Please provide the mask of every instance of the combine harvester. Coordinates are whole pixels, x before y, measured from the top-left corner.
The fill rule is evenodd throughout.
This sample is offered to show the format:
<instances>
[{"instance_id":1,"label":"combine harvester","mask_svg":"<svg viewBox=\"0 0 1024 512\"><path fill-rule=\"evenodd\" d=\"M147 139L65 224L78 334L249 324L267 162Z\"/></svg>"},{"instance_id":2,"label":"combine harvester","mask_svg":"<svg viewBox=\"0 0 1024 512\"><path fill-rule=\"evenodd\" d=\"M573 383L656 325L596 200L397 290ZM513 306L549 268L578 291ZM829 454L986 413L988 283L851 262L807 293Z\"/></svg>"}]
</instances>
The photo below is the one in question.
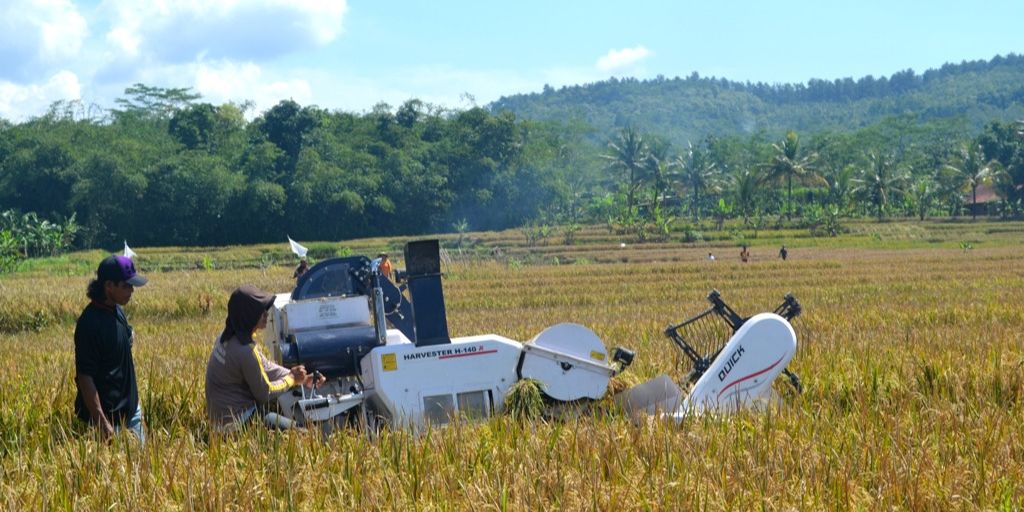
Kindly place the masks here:
<instances>
[{"instance_id":1,"label":"combine harvester","mask_svg":"<svg viewBox=\"0 0 1024 512\"><path fill-rule=\"evenodd\" d=\"M407 268L396 273L397 285L378 271L379 261L360 256L328 259L317 264L299 279L293 292L278 295L268 320L267 341L277 361L288 367L300 364L327 377L325 384L312 390L300 389L280 395L277 403L283 416L304 426L321 425L326 431L338 425L354 424L375 429L384 426L422 430L427 424L444 425L454 417L485 418L503 411L511 387L522 379L535 379L551 404L603 398L611 378L630 366L634 353L621 347L609 352L595 333L582 325L565 323L549 327L525 344L493 333L457 338L449 337L442 287L438 240L409 242L403 251ZM669 336L693 362L696 384L685 399L669 378L662 376L619 395L624 409L677 416L694 411L733 409L750 405L771 391L770 384L795 354L796 337L787 320L799 312L799 305L790 297L778 311L741 319L714 294L717 306L685 323L668 327ZM713 315L727 320L735 333L719 351L702 345L703 354L679 332L690 326L697 326Z\"/></svg>"}]
</instances>

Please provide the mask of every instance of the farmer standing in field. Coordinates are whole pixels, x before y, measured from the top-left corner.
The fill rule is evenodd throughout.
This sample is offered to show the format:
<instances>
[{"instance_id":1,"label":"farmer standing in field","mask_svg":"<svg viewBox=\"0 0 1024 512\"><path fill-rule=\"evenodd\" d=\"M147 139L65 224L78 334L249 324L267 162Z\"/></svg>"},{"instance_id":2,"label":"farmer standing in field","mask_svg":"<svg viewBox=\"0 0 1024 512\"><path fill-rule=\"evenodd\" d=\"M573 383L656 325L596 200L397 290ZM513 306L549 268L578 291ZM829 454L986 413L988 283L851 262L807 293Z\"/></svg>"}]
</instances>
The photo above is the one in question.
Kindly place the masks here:
<instances>
[{"instance_id":1,"label":"farmer standing in field","mask_svg":"<svg viewBox=\"0 0 1024 512\"><path fill-rule=\"evenodd\" d=\"M312 385L314 380L301 365L288 369L266 358L253 338L254 334L266 327L268 312L274 301L274 296L251 285L243 285L232 293L228 302L228 311L224 330L215 342L207 364L205 391L208 417L214 429L223 432L235 431L258 414L270 425L287 428L266 414L271 398L297 385ZM318 384L322 384L326 379L321 375Z\"/></svg>"},{"instance_id":2,"label":"farmer standing in field","mask_svg":"<svg viewBox=\"0 0 1024 512\"><path fill-rule=\"evenodd\" d=\"M132 351L134 329L128 323L122 307L130 301L135 287L146 285L147 279L137 274L132 259L113 255L102 260L97 269L97 278L88 284L87 295L91 301L78 318L74 334L75 352L76 388L75 411L78 418L98 428L104 440L124 428L131 430L143 444L145 437Z\"/></svg>"},{"instance_id":3,"label":"farmer standing in field","mask_svg":"<svg viewBox=\"0 0 1024 512\"><path fill-rule=\"evenodd\" d=\"M302 257L299 264L293 273L293 278L297 280L308 271L308 263L306 258Z\"/></svg>"},{"instance_id":4,"label":"farmer standing in field","mask_svg":"<svg viewBox=\"0 0 1024 512\"><path fill-rule=\"evenodd\" d=\"M381 274L388 279L392 279L393 267L391 262L387 253L380 253L376 256L381 259L381 262L379 268Z\"/></svg>"}]
</instances>

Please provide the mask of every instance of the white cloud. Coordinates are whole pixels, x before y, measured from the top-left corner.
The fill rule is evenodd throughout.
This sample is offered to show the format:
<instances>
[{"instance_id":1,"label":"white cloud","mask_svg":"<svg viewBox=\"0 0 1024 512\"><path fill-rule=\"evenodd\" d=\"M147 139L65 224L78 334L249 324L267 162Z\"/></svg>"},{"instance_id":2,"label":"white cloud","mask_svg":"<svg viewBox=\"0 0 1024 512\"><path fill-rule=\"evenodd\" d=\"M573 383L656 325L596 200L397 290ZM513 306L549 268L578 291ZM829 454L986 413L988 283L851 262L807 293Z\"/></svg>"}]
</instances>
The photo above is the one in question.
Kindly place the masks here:
<instances>
[{"instance_id":1,"label":"white cloud","mask_svg":"<svg viewBox=\"0 0 1024 512\"><path fill-rule=\"evenodd\" d=\"M45 83L39 84L21 85L6 81L0 81L0 117L15 121L21 121L34 116L40 115L46 111L50 104L59 100L81 100L81 86L78 76L68 70L62 70L51 76Z\"/></svg>"},{"instance_id":2,"label":"white cloud","mask_svg":"<svg viewBox=\"0 0 1024 512\"><path fill-rule=\"evenodd\" d=\"M83 99L109 108L133 82L162 87L190 87L212 104L253 100L255 115L290 97L301 104L353 111L366 111L380 101L396 107L412 97L441 107L464 108L471 106L464 94L472 95L477 105L484 105L506 95L540 91L546 83L554 87L596 81L608 76L592 66L521 71L510 68L470 69L441 65L425 65L366 72L348 59L322 60L331 50L310 54L340 39L348 7L347 0L100 0L98 5L82 0L0 0L0 117L23 119L44 113L52 101ZM605 59L636 62L650 53L642 47L611 52Z\"/></svg>"},{"instance_id":3,"label":"white cloud","mask_svg":"<svg viewBox=\"0 0 1024 512\"><path fill-rule=\"evenodd\" d=\"M273 58L297 51L321 47L334 41L342 33L342 21L347 10L347 0L224 0L212 2L205 0L106 0L100 10L112 19L106 38L108 42L126 58L141 56L151 61L171 63L191 62L198 58L246 60L259 60Z\"/></svg>"},{"instance_id":4,"label":"white cloud","mask_svg":"<svg viewBox=\"0 0 1024 512\"><path fill-rule=\"evenodd\" d=\"M86 20L69 0L14 0L0 3L0 78L16 79L22 82L29 75L53 72L79 55L88 33L88 26Z\"/></svg>"},{"instance_id":5,"label":"white cloud","mask_svg":"<svg viewBox=\"0 0 1024 512\"><path fill-rule=\"evenodd\" d=\"M606 72L613 72L628 68L636 64L650 56L651 52L645 46L639 45L631 48L613 49L603 56L598 59L596 65L599 70Z\"/></svg>"},{"instance_id":6,"label":"white cloud","mask_svg":"<svg viewBox=\"0 0 1024 512\"><path fill-rule=\"evenodd\" d=\"M557 87L601 80L604 75L591 68L555 68L531 72L521 72L509 69L485 69L473 70L442 66L417 66L419 67L395 69L372 78L350 74L335 70L310 69L292 70L292 74L307 79L310 87L311 103L325 108L359 112L366 112L374 105L383 101L395 109L406 101L414 98L435 106L447 108L467 108L472 106L465 94L471 95L476 105L482 106L505 96L522 93L540 92L545 84Z\"/></svg>"},{"instance_id":7,"label":"white cloud","mask_svg":"<svg viewBox=\"0 0 1024 512\"><path fill-rule=\"evenodd\" d=\"M540 91L549 77L542 73L528 74L506 69L486 69L472 70L443 66L418 66L409 68L394 69L372 78L334 71L306 70L299 72L301 76L309 78L313 94L313 102L323 107L358 112L369 110L375 104L383 102L395 108L410 99L414 98L435 106L449 108L469 108L474 104L482 106L503 96L532 90ZM466 97L467 93L473 97L473 101Z\"/></svg>"},{"instance_id":8,"label":"white cloud","mask_svg":"<svg viewBox=\"0 0 1024 512\"><path fill-rule=\"evenodd\" d=\"M195 66L194 90L203 96L203 101L217 104L233 101L238 102L248 100L253 100L256 113L269 109L282 100L292 99L301 104L309 104L313 99L312 89L307 80L299 78L268 76L261 67L251 62L241 63L223 61L214 63L200 63Z\"/></svg>"},{"instance_id":9,"label":"white cloud","mask_svg":"<svg viewBox=\"0 0 1024 512\"><path fill-rule=\"evenodd\" d=\"M108 32L106 36L106 41L123 55L133 59L139 55L139 49L141 42L140 38L135 32L124 27L116 27Z\"/></svg>"},{"instance_id":10,"label":"white cloud","mask_svg":"<svg viewBox=\"0 0 1024 512\"><path fill-rule=\"evenodd\" d=\"M88 34L87 24L85 19L71 2L66 0L41 0L36 4L47 8L47 17L40 20L41 47L40 52L44 59L63 59L77 56Z\"/></svg>"}]
</instances>

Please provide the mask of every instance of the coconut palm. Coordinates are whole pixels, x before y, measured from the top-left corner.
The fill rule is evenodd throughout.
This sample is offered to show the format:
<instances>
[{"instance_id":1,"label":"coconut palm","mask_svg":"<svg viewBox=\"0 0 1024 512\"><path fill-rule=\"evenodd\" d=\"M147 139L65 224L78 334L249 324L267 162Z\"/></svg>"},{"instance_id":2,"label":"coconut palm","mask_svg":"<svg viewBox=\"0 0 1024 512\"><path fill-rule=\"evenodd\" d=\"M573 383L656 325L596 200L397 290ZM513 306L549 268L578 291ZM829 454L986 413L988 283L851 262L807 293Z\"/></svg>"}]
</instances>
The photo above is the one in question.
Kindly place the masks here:
<instances>
[{"instance_id":1,"label":"coconut palm","mask_svg":"<svg viewBox=\"0 0 1024 512\"><path fill-rule=\"evenodd\" d=\"M963 188L970 188L972 195L972 204L977 205L977 188L981 185L986 184L999 177L1004 172L1000 164L994 160L985 160L983 148L978 144L971 143L962 147L954 162L943 167L952 172ZM977 209L975 205L972 209L972 219L976 219Z\"/></svg>"},{"instance_id":2,"label":"coconut palm","mask_svg":"<svg viewBox=\"0 0 1024 512\"><path fill-rule=\"evenodd\" d=\"M921 221L924 221L928 211L933 201L938 194L940 189L935 180L929 177L920 177L909 187L908 194L913 203L915 210Z\"/></svg>"},{"instance_id":3,"label":"coconut palm","mask_svg":"<svg viewBox=\"0 0 1024 512\"><path fill-rule=\"evenodd\" d=\"M833 205L841 212L845 212L849 204L849 199L851 195L857 170L855 166L851 165L847 165L842 167L835 167L824 173L822 177L828 189L828 200Z\"/></svg>"},{"instance_id":4,"label":"coconut palm","mask_svg":"<svg viewBox=\"0 0 1024 512\"><path fill-rule=\"evenodd\" d=\"M675 162L669 157L670 143L656 138L649 145L649 157L647 161L647 169L646 176L650 182L652 194L652 212L660 212L662 201L674 174Z\"/></svg>"},{"instance_id":5,"label":"coconut palm","mask_svg":"<svg viewBox=\"0 0 1024 512\"><path fill-rule=\"evenodd\" d=\"M868 156L868 166L862 170L859 178L853 180L855 185L852 192L863 197L876 207L879 223L883 220L884 209L893 195L903 193L903 187L906 180L905 173L894 164L892 157L870 152Z\"/></svg>"},{"instance_id":6,"label":"coconut palm","mask_svg":"<svg viewBox=\"0 0 1024 512\"><path fill-rule=\"evenodd\" d=\"M608 142L609 153L600 157L608 162L608 168L614 171L621 172L624 176L628 211L632 212L634 207L636 195L643 183L645 174L649 168L650 151L647 144L636 130L630 127L626 127L619 132L617 140Z\"/></svg>"},{"instance_id":7,"label":"coconut palm","mask_svg":"<svg viewBox=\"0 0 1024 512\"><path fill-rule=\"evenodd\" d=\"M691 211L694 221L698 220L700 203L702 195L710 191L717 190L717 165L706 152L689 144L686 153L677 157L675 161L675 165L679 172L680 182L684 189L689 190Z\"/></svg>"},{"instance_id":8,"label":"coconut palm","mask_svg":"<svg viewBox=\"0 0 1024 512\"><path fill-rule=\"evenodd\" d=\"M792 199L792 186L794 177L802 182L817 178L812 165L818 156L814 153L801 157L799 155L799 136L793 131L789 131L781 142L772 145L775 153L768 163L764 165L768 172L768 179L773 180L785 179L787 186L787 219L790 219L793 210Z\"/></svg>"},{"instance_id":9,"label":"coconut palm","mask_svg":"<svg viewBox=\"0 0 1024 512\"><path fill-rule=\"evenodd\" d=\"M756 210L757 204L757 196L764 179L764 175L758 167L740 170L731 174L730 179L730 183L735 193L735 208L743 218L744 225L748 225L750 215Z\"/></svg>"}]
</instances>

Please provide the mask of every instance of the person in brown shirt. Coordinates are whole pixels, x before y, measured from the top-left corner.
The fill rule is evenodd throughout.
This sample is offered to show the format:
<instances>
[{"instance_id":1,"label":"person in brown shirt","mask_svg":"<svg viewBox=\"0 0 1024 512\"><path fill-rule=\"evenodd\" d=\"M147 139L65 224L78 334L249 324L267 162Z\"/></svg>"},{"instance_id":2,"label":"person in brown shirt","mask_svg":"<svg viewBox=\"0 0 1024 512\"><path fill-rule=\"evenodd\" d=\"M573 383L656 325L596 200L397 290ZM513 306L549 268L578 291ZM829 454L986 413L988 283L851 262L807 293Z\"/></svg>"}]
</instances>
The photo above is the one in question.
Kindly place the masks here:
<instances>
[{"instance_id":1,"label":"person in brown shirt","mask_svg":"<svg viewBox=\"0 0 1024 512\"><path fill-rule=\"evenodd\" d=\"M293 273L293 278L297 280L308 271L309 268L307 260L304 256L300 261L299 265L296 268Z\"/></svg>"},{"instance_id":2,"label":"person in brown shirt","mask_svg":"<svg viewBox=\"0 0 1024 512\"><path fill-rule=\"evenodd\" d=\"M266 357L253 339L253 333L266 327L268 311L274 301L274 296L251 285L243 285L234 291L229 298L227 316L224 330L215 342L207 365L205 390L208 417L214 430L231 432L248 421L259 412L265 411L273 397L297 385L312 385L312 379L301 364L289 369L277 364Z\"/></svg>"}]
</instances>

